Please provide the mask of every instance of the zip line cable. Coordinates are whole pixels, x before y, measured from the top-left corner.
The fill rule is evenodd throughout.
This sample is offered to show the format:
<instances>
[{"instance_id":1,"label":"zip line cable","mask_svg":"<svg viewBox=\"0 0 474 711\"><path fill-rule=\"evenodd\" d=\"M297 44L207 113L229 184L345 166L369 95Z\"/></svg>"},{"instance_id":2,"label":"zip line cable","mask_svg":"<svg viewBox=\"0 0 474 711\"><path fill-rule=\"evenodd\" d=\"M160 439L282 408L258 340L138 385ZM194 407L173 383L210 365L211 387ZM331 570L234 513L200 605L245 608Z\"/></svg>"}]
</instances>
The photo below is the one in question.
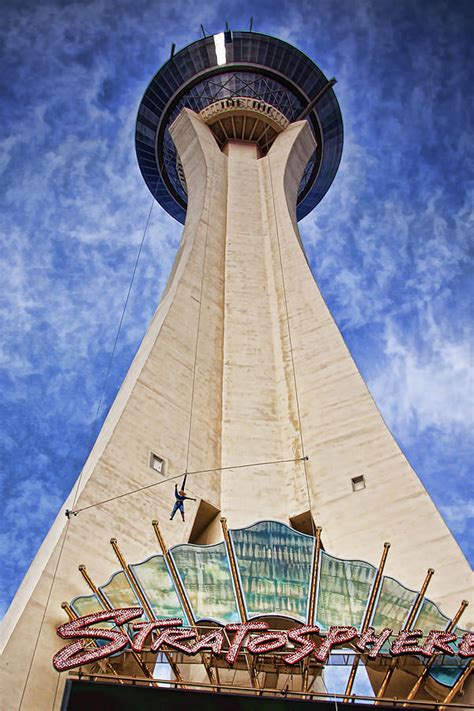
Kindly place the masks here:
<instances>
[{"instance_id":1,"label":"zip line cable","mask_svg":"<svg viewBox=\"0 0 474 711\"><path fill-rule=\"evenodd\" d=\"M86 510L135 494L170 482L180 478L184 475L181 473L170 477L138 488L80 508L75 510L68 511L68 516L74 516ZM285 459L260 462L213 468L187 472L186 477L200 474L218 472L239 469L253 467L274 465L286 463L293 463L303 461L304 457L293 459Z\"/></svg>"},{"instance_id":2,"label":"zip line cable","mask_svg":"<svg viewBox=\"0 0 474 711\"><path fill-rule=\"evenodd\" d=\"M110 373L126 311L139 262L149 225L155 200L154 194L152 200L140 243L129 285L116 334L105 377L91 432L91 446L93 440L96 427L102 405L106 387ZM69 531L70 521L69 516L64 530L64 535L59 552L41 619L25 681L22 692L18 709L21 709L31 673L32 668L50 601L56 578ZM74 489L73 501L72 506L74 507L79 495L79 491L84 469L84 466L81 471ZM53 702L53 708L56 699L60 677L59 672Z\"/></svg>"},{"instance_id":3,"label":"zip line cable","mask_svg":"<svg viewBox=\"0 0 474 711\"><path fill-rule=\"evenodd\" d=\"M288 303L287 292L284 271L282 254L279 230L277 217L273 178L270 159L268 159L268 164L272 197L273 209L279 257L281 275L283 290L285 307L288 337L291 362L294 382L295 398L298 422L301 449L307 493L308 502L310 511L312 532L314 537L316 537L315 524L312 511L312 502L306 463L309 459L305 453L301 413L297 382L296 369L294 359Z\"/></svg>"}]
</instances>

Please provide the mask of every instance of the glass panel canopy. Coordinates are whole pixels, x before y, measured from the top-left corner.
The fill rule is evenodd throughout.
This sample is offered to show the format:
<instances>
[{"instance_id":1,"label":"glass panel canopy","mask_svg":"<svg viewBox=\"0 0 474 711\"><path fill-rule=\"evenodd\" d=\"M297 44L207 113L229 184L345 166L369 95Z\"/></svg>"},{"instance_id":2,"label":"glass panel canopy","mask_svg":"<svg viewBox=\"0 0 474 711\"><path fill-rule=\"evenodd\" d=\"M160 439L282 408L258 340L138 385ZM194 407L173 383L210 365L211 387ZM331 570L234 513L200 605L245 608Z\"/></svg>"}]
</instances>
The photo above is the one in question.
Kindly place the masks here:
<instances>
[{"instance_id":1,"label":"glass panel canopy","mask_svg":"<svg viewBox=\"0 0 474 711\"><path fill-rule=\"evenodd\" d=\"M171 552L188 597L196 619L214 619L226 623L240 621L237 607L225 545L223 542L212 546L182 545L175 547Z\"/></svg>"},{"instance_id":2,"label":"glass panel canopy","mask_svg":"<svg viewBox=\"0 0 474 711\"><path fill-rule=\"evenodd\" d=\"M417 596L417 592L407 588L391 577L384 576L374 614L370 623L377 631L386 627L391 628L395 631L401 630Z\"/></svg>"},{"instance_id":3,"label":"glass panel canopy","mask_svg":"<svg viewBox=\"0 0 474 711\"><path fill-rule=\"evenodd\" d=\"M248 618L278 616L306 622L315 543L313 537L298 532L279 522L263 521L246 528L229 531ZM225 542L207 546L185 544L177 546L170 552L181 580L185 594L197 620L210 619L222 624L239 621L233 580ZM332 625L351 625L360 629L376 575L376 567L364 561L338 559L321 550L316 597L315 621L324 633ZM129 566L157 619L178 617L188 624L173 580L163 555L154 555L143 562ZM384 576L370 624L378 631L385 627L392 628L395 635L403 628L418 593L390 577ZM123 571L119 570L99 589L113 608L142 607ZM430 671L431 678L447 687L452 687L466 666L467 660L440 654ZM445 630L450 620L432 601L425 598L412 628L422 630L424 637L431 630ZM104 610L99 598L94 594L76 597L70 604L75 614L80 617ZM115 622L103 621L95 626L113 628ZM124 627L130 636L134 634L132 623ZM460 639L466 631L457 627L455 632ZM388 654L388 643L382 648L382 653ZM452 648L457 653L457 645L453 642ZM103 645L105 641L98 640L96 644Z\"/></svg>"},{"instance_id":4,"label":"glass panel canopy","mask_svg":"<svg viewBox=\"0 0 474 711\"><path fill-rule=\"evenodd\" d=\"M103 611L104 608L98 599L94 594L89 596L83 596L77 597L69 604L73 610L79 617L89 615L94 613Z\"/></svg>"},{"instance_id":5,"label":"glass panel canopy","mask_svg":"<svg viewBox=\"0 0 474 711\"><path fill-rule=\"evenodd\" d=\"M119 571L113 575L107 583L99 588L113 608L141 607L140 603L130 586L126 577L123 571Z\"/></svg>"},{"instance_id":6,"label":"glass panel canopy","mask_svg":"<svg viewBox=\"0 0 474 711\"><path fill-rule=\"evenodd\" d=\"M141 589L148 601L157 619L162 619L170 617L178 617L183 619L183 624L187 624L187 620L175 589L174 584L167 568L166 563L162 555L154 555L142 563L130 566L140 584Z\"/></svg>"},{"instance_id":7,"label":"glass panel canopy","mask_svg":"<svg viewBox=\"0 0 474 711\"><path fill-rule=\"evenodd\" d=\"M230 534L239 570L248 616L253 617L268 614L284 615L302 621L306 620L314 544L314 538L300 533L278 522L265 521L245 529L231 530Z\"/></svg>"},{"instance_id":8,"label":"glass panel canopy","mask_svg":"<svg viewBox=\"0 0 474 711\"><path fill-rule=\"evenodd\" d=\"M420 629L426 634L429 630L444 630L447 626L450 620L439 609L434 603L427 599L425 599L421 607L421 609L414 623L413 628Z\"/></svg>"},{"instance_id":9,"label":"glass panel canopy","mask_svg":"<svg viewBox=\"0 0 474 711\"><path fill-rule=\"evenodd\" d=\"M334 625L348 625L360 628L376 572L375 567L362 561L343 560L331 556L321 550L321 563L319 577L319 587L316 611L317 623L323 631Z\"/></svg>"}]
</instances>

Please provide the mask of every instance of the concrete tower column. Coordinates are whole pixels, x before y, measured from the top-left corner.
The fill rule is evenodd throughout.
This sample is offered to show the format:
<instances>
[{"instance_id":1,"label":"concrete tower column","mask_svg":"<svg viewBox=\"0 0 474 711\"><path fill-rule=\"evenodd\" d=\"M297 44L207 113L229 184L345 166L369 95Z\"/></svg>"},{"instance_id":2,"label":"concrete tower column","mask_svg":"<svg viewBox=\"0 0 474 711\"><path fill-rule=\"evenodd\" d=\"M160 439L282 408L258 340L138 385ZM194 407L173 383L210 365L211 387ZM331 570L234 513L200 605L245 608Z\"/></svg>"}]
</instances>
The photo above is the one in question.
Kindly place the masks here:
<instances>
[{"instance_id":1,"label":"concrete tower column","mask_svg":"<svg viewBox=\"0 0 474 711\"><path fill-rule=\"evenodd\" d=\"M241 527L266 518L295 523L312 519L323 528L323 542L332 555L378 562L383 540L393 543L385 572L418 590L428 564L437 570L430 588L432 597L449 616L456 611L460 598L471 596L471 569L432 501L387 428L321 296L306 259L296 224L296 197L304 167L314 150L314 137L306 121L291 124L277 136L266 156L259 157L255 144L231 141L221 151L209 127L193 112L185 108L170 129L184 170L188 197L187 216L180 247L163 297L76 485L64 508L86 509L68 522L62 510L37 554L5 618L2 631L4 709L21 709L59 708L64 679L55 672L50 661L62 643L54 628L65 620L60 603L87 592L76 567L83 562L98 585L119 567L107 540L116 535L128 561L139 562L158 549L150 520L159 518L167 545L190 540L210 543L222 539L218 515L227 516L229 527ZM173 498L173 483L161 483L186 471L208 471L188 476L188 492L199 501L187 504L187 524L168 520ZM149 465L152 452L164 459L163 475ZM366 488L354 492L350 479L363 475ZM148 485L152 488L115 498ZM290 461L260 467L256 463Z\"/></svg>"}]
</instances>

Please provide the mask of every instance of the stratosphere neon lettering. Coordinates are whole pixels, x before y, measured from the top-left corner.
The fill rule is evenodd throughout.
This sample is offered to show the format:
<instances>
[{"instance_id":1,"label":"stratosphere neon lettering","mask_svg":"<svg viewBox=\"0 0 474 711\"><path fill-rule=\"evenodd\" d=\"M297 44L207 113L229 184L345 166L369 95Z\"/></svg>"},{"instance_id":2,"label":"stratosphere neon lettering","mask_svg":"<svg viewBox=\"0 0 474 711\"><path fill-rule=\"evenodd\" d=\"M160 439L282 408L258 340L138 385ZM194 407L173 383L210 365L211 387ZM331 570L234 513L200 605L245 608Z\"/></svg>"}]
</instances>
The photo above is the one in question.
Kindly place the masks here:
<instances>
[{"instance_id":1,"label":"stratosphere neon lettering","mask_svg":"<svg viewBox=\"0 0 474 711\"><path fill-rule=\"evenodd\" d=\"M145 649L158 653L164 646L191 656L206 650L217 656L223 655L226 661L231 667L244 649L253 655L267 654L273 651L288 650L282 657L285 663L291 666L312 655L320 663L326 662L333 648L350 643L359 651L374 659L381 653L382 645L392 636L392 629L386 627L378 633L371 627L361 633L353 626L331 626L327 632L321 632L318 626L299 625L287 631L270 631L267 623L263 621L251 621L226 625L225 630L230 638L230 645L225 649L226 637L224 629L217 629L199 637L195 629L183 627L183 621L179 618L169 618L151 622L138 621L144 615L141 607L117 609L90 614L61 625L57 628L57 634L63 639L76 639L73 643L65 646L53 656L53 666L58 671L65 671L103 659L124 650L130 644L132 651L140 653ZM428 658L438 654L456 655L455 650L448 645L459 640L457 635L443 631L429 631L424 644L419 643L423 635L422 630L401 630L388 649L392 656L415 654ZM459 656L465 659L474 657L474 633L468 631L460 639L457 650ZM118 628L127 623L133 631L130 637L118 629L92 627L96 623L112 620ZM87 647L85 640L108 642L92 648Z\"/></svg>"}]
</instances>

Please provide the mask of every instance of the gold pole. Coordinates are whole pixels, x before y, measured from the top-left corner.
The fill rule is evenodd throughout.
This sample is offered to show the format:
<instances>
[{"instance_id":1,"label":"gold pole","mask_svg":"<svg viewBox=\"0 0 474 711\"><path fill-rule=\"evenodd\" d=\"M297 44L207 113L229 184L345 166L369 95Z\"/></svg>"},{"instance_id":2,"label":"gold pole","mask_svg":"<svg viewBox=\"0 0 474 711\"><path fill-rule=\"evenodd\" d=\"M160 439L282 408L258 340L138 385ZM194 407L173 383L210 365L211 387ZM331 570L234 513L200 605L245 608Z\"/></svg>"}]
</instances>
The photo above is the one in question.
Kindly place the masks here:
<instances>
[{"instance_id":1,"label":"gold pole","mask_svg":"<svg viewBox=\"0 0 474 711\"><path fill-rule=\"evenodd\" d=\"M127 563L118 546L117 539L111 537L110 542L115 554L131 586L141 605L144 609L150 621L155 621L156 619L152 610L147 600L142 593L140 586L133 571Z\"/></svg>"},{"instance_id":2,"label":"gold pole","mask_svg":"<svg viewBox=\"0 0 474 711\"><path fill-rule=\"evenodd\" d=\"M422 587L415 600L405 625L404 630L410 630L416 618L426 593L428 586L435 571L431 568L429 568L424 581Z\"/></svg>"},{"instance_id":3,"label":"gold pole","mask_svg":"<svg viewBox=\"0 0 474 711\"><path fill-rule=\"evenodd\" d=\"M315 546L315 552L312 571L310 594L307 621L307 625L314 625L316 595L318 582L318 575L320 555L321 545L321 539L322 527L316 527Z\"/></svg>"},{"instance_id":4,"label":"gold pole","mask_svg":"<svg viewBox=\"0 0 474 711\"><path fill-rule=\"evenodd\" d=\"M421 606L427 590L430 581L434 573L434 569L430 568L428 570L422 586L414 601L403 630L410 630ZM390 661L390 665L386 672L379 690L377 694L377 699L382 698L385 694L394 672L398 661L394 658ZM374 705L378 705L376 701Z\"/></svg>"},{"instance_id":5,"label":"gold pole","mask_svg":"<svg viewBox=\"0 0 474 711\"><path fill-rule=\"evenodd\" d=\"M314 625L315 611L316 597L318 582L318 576L321 545L321 539L322 527L316 527L315 536L315 551L311 575L311 581L307 620L307 625ZM308 691L309 669L309 659L306 659L303 666L302 679L302 691Z\"/></svg>"},{"instance_id":6,"label":"gold pole","mask_svg":"<svg viewBox=\"0 0 474 711\"><path fill-rule=\"evenodd\" d=\"M109 611L113 609L103 594L91 579L88 573L85 565L79 565L79 571L87 584L92 591L99 599L104 608ZM153 678L152 674L139 655L132 649L132 655L138 665L147 678ZM124 631L131 644L130 636Z\"/></svg>"},{"instance_id":7,"label":"gold pole","mask_svg":"<svg viewBox=\"0 0 474 711\"><path fill-rule=\"evenodd\" d=\"M118 560L133 590L145 611L150 621L156 621L156 618L152 609L142 592L139 584L135 575L125 559L118 546L117 539L111 538L110 542ZM178 666L171 656L166 651L165 653L166 659L178 681L182 681L183 679Z\"/></svg>"},{"instance_id":8,"label":"gold pole","mask_svg":"<svg viewBox=\"0 0 474 711\"><path fill-rule=\"evenodd\" d=\"M163 537L157 520L153 520L152 523L154 530L162 552L170 570L171 574L179 595L180 601L191 626L196 627L196 622L193 612L189 604L180 578L173 560L170 554Z\"/></svg>"},{"instance_id":9,"label":"gold pole","mask_svg":"<svg viewBox=\"0 0 474 711\"><path fill-rule=\"evenodd\" d=\"M65 611L70 621L75 621L78 617L76 614L67 602L62 602L61 604L61 608Z\"/></svg>"},{"instance_id":10,"label":"gold pole","mask_svg":"<svg viewBox=\"0 0 474 711\"><path fill-rule=\"evenodd\" d=\"M164 557L168 565L180 599L183 608L190 624L194 628L196 628L196 621L192 610L188 602L185 591L178 573L173 559L170 554L163 537L157 520L153 520L152 525L160 547ZM215 679L214 672L209 662L207 655L202 652L201 658L207 673L210 683L215 685ZM198 640L199 635L196 630Z\"/></svg>"},{"instance_id":11,"label":"gold pole","mask_svg":"<svg viewBox=\"0 0 474 711\"><path fill-rule=\"evenodd\" d=\"M455 696L461 689L471 673L474 665L474 661L471 659L469 663L465 668L463 672L457 681L443 700L443 704L450 703ZM444 706L438 707L438 711L443 711Z\"/></svg>"},{"instance_id":12,"label":"gold pole","mask_svg":"<svg viewBox=\"0 0 474 711\"><path fill-rule=\"evenodd\" d=\"M89 587L92 591L99 599L104 608L108 610L112 609L109 603L103 594L100 590L95 584L90 577L88 573L85 565L81 564L78 568L82 576Z\"/></svg>"},{"instance_id":13,"label":"gold pole","mask_svg":"<svg viewBox=\"0 0 474 711\"><path fill-rule=\"evenodd\" d=\"M239 612L241 618L241 622L244 623L248 621L245 609L243 594L238 573L237 565L227 525L227 519L221 516L220 521L221 525L228 558L230 563L231 573L236 593ZM254 659L250 660L246 657L246 661L252 685L255 689L260 689L260 683L256 672Z\"/></svg>"},{"instance_id":14,"label":"gold pole","mask_svg":"<svg viewBox=\"0 0 474 711\"><path fill-rule=\"evenodd\" d=\"M385 542L383 551L367 607L363 620L361 628L361 633L365 632L370 622L381 583L383 572L390 547L390 543ZM360 656L355 656L345 691L345 697L350 696L359 664ZM348 702L348 698L344 698L344 703Z\"/></svg>"},{"instance_id":15,"label":"gold pole","mask_svg":"<svg viewBox=\"0 0 474 711\"><path fill-rule=\"evenodd\" d=\"M406 701L412 700L416 695L427 677L437 655L433 655L428 661L425 666L422 673L419 677L406 698ZM457 624L466 607L468 606L469 602L463 599L456 613L449 623L446 629L447 632L452 632L454 628ZM406 707L406 702L402 705Z\"/></svg>"},{"instance_id":16,"label":"gold pole","mask_svg":"<svg viewBox=\"0 0 474 711\"><path fill-rule=\"evenodd\" d=\"M237 602L241 619L241 622L247 622L247 618L243 596L243 594L240 583L236 561L229 534L227 524L227 519L221 516L220 520L221 524L226 548L231 570L231 572L237 597Z\"/></svg>"}]
</instances>

